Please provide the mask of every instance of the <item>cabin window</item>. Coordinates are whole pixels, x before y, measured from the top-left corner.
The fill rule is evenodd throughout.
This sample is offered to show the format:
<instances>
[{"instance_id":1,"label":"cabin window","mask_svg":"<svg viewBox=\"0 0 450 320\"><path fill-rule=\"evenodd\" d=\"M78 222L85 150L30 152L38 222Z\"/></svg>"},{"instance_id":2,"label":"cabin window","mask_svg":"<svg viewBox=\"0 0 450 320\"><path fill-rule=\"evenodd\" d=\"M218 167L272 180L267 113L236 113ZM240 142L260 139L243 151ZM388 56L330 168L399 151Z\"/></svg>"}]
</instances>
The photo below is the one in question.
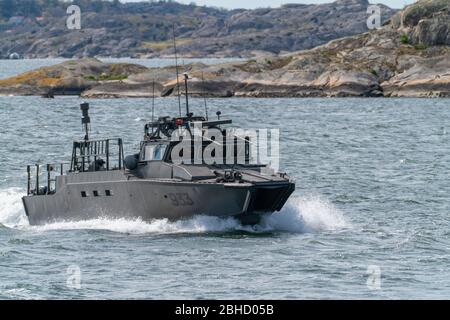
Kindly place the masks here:
<instances>
[{"instance_id":1,"label":"cabin window","mask_svg":"<svg viewBox=\"0 0 450 320\"><path fill-rule=\"evenodd\" d=\"M98 191L93 191L93 193L94 197L98 197L99 195Z\"/></svg>"},{"instance_id":2,"label":"cabin window","mask_svg":"<svg viewBox=\"0 0 450 320\"><path fill-rule=\"evenodd\" d=\"M144 161L161 160L163 159L167 146L165 145L147 145L145 146L144 155Z\"/></svg>"},{"instance_id":3,"label":"cabin window","mask_svg":"<svg viewBox=\"0 0 450 320\"><path fill-rule=\"evenodd\" d=\"M84 191L81 192L81 197L86 198L87 197L87 193Z\"/></svg>"},{"instance_id":4,"label":"cabin window","mask_svg":"<svg viewBox=\"0 0 450 320\"><path fill-rule=\"evenodd\" d=\"M112 194L111 190L106 190L105 193L106 196L112 196Z\"/></svg>"}]
</instances>

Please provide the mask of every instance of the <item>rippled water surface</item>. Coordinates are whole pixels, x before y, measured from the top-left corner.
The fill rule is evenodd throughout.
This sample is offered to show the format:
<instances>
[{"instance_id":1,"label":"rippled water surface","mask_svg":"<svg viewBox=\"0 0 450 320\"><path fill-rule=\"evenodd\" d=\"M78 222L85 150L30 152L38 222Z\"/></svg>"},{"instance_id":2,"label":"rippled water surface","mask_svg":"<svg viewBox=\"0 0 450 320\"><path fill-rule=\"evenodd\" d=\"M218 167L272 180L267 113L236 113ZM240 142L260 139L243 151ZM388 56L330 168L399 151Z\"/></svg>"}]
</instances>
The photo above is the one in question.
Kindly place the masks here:
<instances>
[{"instance_id":1,"label":"rippled water surface","mask_svg":"<svg viewBox=\"0 0 450 320\"><path fill-rule=\"evenodd\" d=\"M449 184L450 160L450 100L384 99L209 99L210 113L221 110L224 116L233 118L237 126L255 128L281 128L281 168L297 179L297 190L283 211L266 218L255 228L244 227L232 219L225 220L200 216L180 222L154 221L101 220L60 223L37 227L29 226L21 201L26 185L25 165L39 161L45 163L70 159L71 139L82 137L79 104L82 100L72 97L49 100L33 97L0 97L0 299L31 298L135 298L158 299L193 298L224 299L243 298L267 299L342 298L447 298L450 293L450 188ZM144 99L90 100L94 136L123 136L129 153L138 146L145 121L151 118L151 102ZM157 115L174 114L178 108L175 99L156 99ZM81 270L81 289L75 289L67 285L73 265ZM369 276L367 270L381 270L381 290L373 290ZM26 70L49 61L19 61L15 69ZM10 75L13 69L10 62L0 62L0 78ZM192 99L192 105L197 114L203 111L203 99Z\"/></svg>"}]
</instances>

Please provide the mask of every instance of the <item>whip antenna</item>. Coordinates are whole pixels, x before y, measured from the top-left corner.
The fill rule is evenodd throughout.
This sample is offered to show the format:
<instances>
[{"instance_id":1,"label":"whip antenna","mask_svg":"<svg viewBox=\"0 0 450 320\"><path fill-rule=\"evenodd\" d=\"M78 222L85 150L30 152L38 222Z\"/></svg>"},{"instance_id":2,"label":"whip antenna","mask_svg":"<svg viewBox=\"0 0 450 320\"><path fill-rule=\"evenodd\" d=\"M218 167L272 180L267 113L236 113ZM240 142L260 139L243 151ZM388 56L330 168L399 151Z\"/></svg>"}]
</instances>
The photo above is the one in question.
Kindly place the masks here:
<instances>
[{"instance_id":1,"label":"whip antenna","mask_svg":"<svg viewBox=\"0 0 450 320\"><path fill-rule=\"evenodd\" d=\"M179 111L180 118L182 116L181 105L181 100L180 89L179 78L178 63L177 48L176 43L175 28L175 24L173 24L173 42L175 57L176 69L177 87Z\"/></svg>"},{"instance_id":2,"label":"whip antenna","mask_svg":"<svg viewBox=\"0 0 450 320\"><path fill-rule=\"evenodd\" d=\"M204 72L202 72L202 82L203 88L202 90L204 101L205 114L206 120L210 120L208 118L208 110L207 103L206 92L204 76Z\"/></svg>"}]
</instances>

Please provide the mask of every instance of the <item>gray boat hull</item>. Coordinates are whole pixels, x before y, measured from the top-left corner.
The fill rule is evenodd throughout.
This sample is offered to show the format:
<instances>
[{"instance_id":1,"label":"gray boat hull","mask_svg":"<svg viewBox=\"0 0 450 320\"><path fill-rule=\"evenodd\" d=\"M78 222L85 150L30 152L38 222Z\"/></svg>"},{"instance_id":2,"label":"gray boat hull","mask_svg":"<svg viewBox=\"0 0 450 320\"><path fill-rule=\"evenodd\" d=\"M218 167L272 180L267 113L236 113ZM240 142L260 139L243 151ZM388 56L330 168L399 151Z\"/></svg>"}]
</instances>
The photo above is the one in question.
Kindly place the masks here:
<instances>
[{"instance_id":1,"label":"gray boat hull","mask_svg":"<svg viewBox=\"0 0 450 320\"><path fill-rule=\"evenodd\" d=\"M196 215L205 215L221 217L239 217L252 223L256 223L255 214L250 208L254 199L254 185L247 183L206 183L179 181L163 179L130 179L121 171L101 172L60 177L58 190L55 194L27 196L23 198L25 210L31 225L39 225L61 221L77 221L101 218L120 219L140 219L147 221L164 218L172 220L187 218ZM84 178L96 182L86 182ZM281 187L287 192L286 186Z\"/></svg>"}]
</instances>

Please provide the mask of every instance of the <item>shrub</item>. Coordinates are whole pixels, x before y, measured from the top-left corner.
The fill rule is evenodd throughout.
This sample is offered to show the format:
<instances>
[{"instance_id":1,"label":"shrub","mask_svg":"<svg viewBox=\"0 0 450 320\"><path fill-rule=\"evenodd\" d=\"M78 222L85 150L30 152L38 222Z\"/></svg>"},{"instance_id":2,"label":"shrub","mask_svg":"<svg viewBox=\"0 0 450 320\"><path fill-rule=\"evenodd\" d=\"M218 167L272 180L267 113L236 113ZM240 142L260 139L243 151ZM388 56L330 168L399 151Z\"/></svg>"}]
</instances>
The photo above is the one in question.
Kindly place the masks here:
<instances>
[{"instance_id":1,"label":"shrub","mask_svg":"<svg viewBox=\"0 0 450 320\"><path fill-rule=\"evenodd\" d=\"M403 44L409 44L409 39L407 35L402 35L400 38L400 42Z\"/></svg>"},{"instance_id":2,"label":"shrub","mask_svg":"<svg viewBox=\"0 0 450 320\"><path fill-rule=\"evenodd\" d=\"M107 74L103 74L97 77L90 75L92 76L86 76L85 78L86 80L97 81L111 81L124 80L128 78L126 75L117 75Z\"/></svg>"},{"instance_id":3,"label":"shrub","mask_svg":"<svg viewBox=\"0 0 450 320\"><path fill-rule=\"evenodd\" d=\"M417 50L425 50L429 47L425 44L417 44L413 46L415 47L414 48Z\"/></svg>"}]
</instances>

